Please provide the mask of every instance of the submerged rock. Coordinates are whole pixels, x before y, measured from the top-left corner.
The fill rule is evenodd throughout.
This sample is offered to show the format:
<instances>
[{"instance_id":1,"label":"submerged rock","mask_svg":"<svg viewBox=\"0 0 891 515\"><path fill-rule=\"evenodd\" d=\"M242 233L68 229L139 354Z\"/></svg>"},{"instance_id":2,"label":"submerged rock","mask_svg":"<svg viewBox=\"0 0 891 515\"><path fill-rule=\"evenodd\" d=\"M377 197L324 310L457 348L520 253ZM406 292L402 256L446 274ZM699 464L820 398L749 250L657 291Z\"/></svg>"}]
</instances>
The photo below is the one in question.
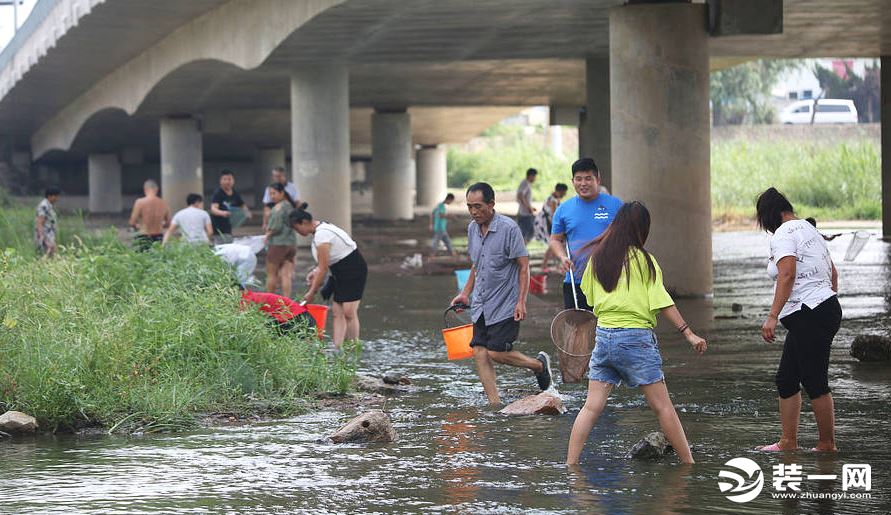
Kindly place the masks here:
<instances>
[{"instance_id":1,"label":"submerged rock","mask_svg":"<svg viewBox=\"0 0 891 515\"><path fill-rule=\"evenodd\" d=\"M397 440L397 434L387 414L379 410L373 410L362 414L350 421L336 432L328 437L333 443L359 443L382 442L392 442Z\"/></svg>"},{"instance_id":2,"label":"submerged rock","mask_svg":"<svg viewBox=\"0 0 891 515\"><path fill-rule=\"evenodd\" d=\"M546 391L539 394L525 397L510 404L501 410L500 413L508 415L534 415L538 414L549 415L561 415L566 411L561 398L556 394L550 391Z\"/></svg>"},{"instance_id":3,"label":"submerged rock","mask_svg":"<svg viewBox=\"0 0 891 515\"><path fill-rule=\"evenodd\" d=\"M629 457L639 459L658 459L673 451L673 450L665 435L660 431L650 433L634 445L629 452Z\"/></svg>"},{"instance_id":4,"label":"submerged rock","mask_svg":"<svg viewBox=\"0 0 891 515\"><path fill-rule=\"evenodd\" d=\"M27 434L34 433L38 427L37 422L35 418L24 413L16 411L8 411L0 416L0 431L11 434Z\"/></svg>"},{"instance_id":5,"label":"submerged rock","mask_svg":"<svg viewBox=\"0 0 891 515\"><path fill-rule=\"evenodd\" d=\"M851 347L850 354L860 361L864 362L891 361L891 338L880 335L860 335L855 338Z\"/></svg>"}]
</instances>

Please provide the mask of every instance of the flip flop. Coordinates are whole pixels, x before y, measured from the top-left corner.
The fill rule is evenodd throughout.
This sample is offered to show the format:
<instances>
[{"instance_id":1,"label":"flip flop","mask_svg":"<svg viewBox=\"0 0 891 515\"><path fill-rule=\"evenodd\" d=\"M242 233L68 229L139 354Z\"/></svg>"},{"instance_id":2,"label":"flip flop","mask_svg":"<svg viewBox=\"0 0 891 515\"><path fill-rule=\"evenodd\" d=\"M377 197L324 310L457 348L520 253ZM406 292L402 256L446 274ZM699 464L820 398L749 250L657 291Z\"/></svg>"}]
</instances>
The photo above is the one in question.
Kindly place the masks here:
<instances>
[{"instance_id":1,"label":"flip flop","mask_svg":"<svg viewBox=\"0 0 891 515\"><path fill-rule=\"evenodd\" d=\"M836 450L822 450L815 447L810 449L811 452L839 452Z\"/></svg>"}]
</instances>

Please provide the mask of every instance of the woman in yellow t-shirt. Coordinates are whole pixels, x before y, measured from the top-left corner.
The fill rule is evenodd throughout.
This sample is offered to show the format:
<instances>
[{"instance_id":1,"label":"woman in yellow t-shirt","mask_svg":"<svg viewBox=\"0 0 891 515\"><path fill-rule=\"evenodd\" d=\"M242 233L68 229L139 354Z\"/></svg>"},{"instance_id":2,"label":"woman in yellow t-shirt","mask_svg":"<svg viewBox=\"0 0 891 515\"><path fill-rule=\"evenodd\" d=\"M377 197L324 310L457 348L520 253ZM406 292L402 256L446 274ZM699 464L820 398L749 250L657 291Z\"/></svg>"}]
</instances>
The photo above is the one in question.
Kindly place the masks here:
<instances>
[{"instance_id":1,"label":"woman in yellow t-shirt","mask_svg":"<svg viewBox=\"0 0 891 515\"><path fill-rule=\"evenodd\" d=\"M581 288L598 318L596 345L591 357L587 401L574 422L568 448L567 464L577 464L586 440L604 407L611 389L623 382L632 387L640 386L648 403L657 416L662 429L683 463L694 463L684 431L667 391L662 370L662 361L654 331L657 312L662 312L700 355L707 349L706 341L695 334L684 321L663 285L661 269L653 256L644 249L650 227L650 214L642 203L635 201L623 205L608 229L586 248L592 255L584 273Z\"/></svg>"}]
</instances>

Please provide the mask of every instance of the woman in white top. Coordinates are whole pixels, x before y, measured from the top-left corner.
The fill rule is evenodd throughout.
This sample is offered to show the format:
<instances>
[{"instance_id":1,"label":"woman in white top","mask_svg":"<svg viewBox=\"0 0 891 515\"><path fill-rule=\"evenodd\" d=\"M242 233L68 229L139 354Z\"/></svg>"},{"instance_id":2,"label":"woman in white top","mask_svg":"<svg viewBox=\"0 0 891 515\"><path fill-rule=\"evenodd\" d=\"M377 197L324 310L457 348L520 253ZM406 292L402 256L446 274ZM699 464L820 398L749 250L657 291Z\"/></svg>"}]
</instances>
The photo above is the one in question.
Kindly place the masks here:
<instances>
[{"instance_id":1,"label":"woman in white top","mask_svg":"<svg viewBox=\"0 0 891 515\"><path fill-rule=\"evenodd\" d=\"M310 286L302 301L310 303L322 287L329 270L334 283L333 302L332 306L333 318L333 342L338 349L345 339L355 340L359 338L360 324L358 316L358 310L364 291L368 273L367 264L353 239L342 229L330 223L314 220L311 214L301 209L296 209L289 214L288 223L301 236L312 236L311 250L317 265L307 277Z\"/></svg>"},{"instance_id":2,"label":"woman in white top","mask_svg":"<svg viewBox=\"0 0 891 515\"><path fill-rule=\"evenodd\" d=\"M767 318L762 327L762 338L769 343L775 342L775 331L778 321L788 330L784 344L783 352L776 375L782 428L782 436L778 442L757 448L764 451L785 451L798 449L797 436L801 405L801 385L810 397L820 439L813 451L836 451L834 428L834 406L828 381L830 349L834 337L840 326L842 311L837 299L838 275L823 237L811 224L796 217L791 203L775 188L770 188L760 195L757 201L757 216L760 227L773 234L770 245L771 255L767 272L776 282L774 299Z\"/></svg>"}]
</instances>

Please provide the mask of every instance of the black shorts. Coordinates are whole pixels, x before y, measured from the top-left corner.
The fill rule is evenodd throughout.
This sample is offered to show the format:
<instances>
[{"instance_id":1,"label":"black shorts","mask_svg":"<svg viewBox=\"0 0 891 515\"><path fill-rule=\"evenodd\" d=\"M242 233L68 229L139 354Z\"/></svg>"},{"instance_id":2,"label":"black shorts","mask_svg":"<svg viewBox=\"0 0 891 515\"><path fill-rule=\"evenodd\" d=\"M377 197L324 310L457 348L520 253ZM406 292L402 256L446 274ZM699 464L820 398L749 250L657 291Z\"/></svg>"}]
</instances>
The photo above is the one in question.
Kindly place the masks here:
<instances>
[{"instance_id":1,"label":"black shorts","mask_svg":"<svg viewBox=\"0 0 891 515\"><path fill-rule=\"evenodd\" d=\"M840 327L842 309L835 295L813 309L804 306L798 311L783 318L781 322L788 331L784 344L782 355L775 379L780 398L789 398L800 392L802 384L810 399L815 399L831 392L828 382L828 372L831 344Z\"/></svg>"},{"instance_id":2,"label":"black shorts","mask_svg":"<svg viewBox=\"0 0 891 515\"><path fill-rule=\"evenodd\" d=\"M352 302L361 300L363 296L368 274L368 269L367 264L359 250L357 249L346 257L330 267L331 276L334 283L333 300L339 303Z\"/></svg>"},{"instance_id":3,"label":"black shorts","mask_svg":"<svg viewBox=\"0 0 891 515\"><path fill-rule=\"evenodd\" d=\"M575 309L575 304L570 283L564 282L563 285L563 291L564 309ZM575 285L578 303L578 308L584 310L593 311L593 308L589 305L585 296L581 289L580 285Z\"/></svg>"},{"instance_id":4,"label":"black shorts","mask_svg":"<svg viewBox=\"0 0 891 515\"><path fill-rule=\"evenodd\" d=\"M135 238L134 243L134 248L138 251L143 252L148 250L152 247L153 243L159 243L163 241L163 234L155 234L151 235L139 233Z\"/></svg>"},{"instance_id":5,"label":"black shorts","mask_svg":"<svg viewBox=\"0 0 891 515\"><path fill-rule=\"evenodd\" d=\"M487 326L483 315L473 324L473 335L470 347L480 346L484 347L491 351L498 352L508 352L512 350L515 342L517 341L520 327L519 321L515 321L512 317L491 325Z\"/></svg>"}]
</instances>

